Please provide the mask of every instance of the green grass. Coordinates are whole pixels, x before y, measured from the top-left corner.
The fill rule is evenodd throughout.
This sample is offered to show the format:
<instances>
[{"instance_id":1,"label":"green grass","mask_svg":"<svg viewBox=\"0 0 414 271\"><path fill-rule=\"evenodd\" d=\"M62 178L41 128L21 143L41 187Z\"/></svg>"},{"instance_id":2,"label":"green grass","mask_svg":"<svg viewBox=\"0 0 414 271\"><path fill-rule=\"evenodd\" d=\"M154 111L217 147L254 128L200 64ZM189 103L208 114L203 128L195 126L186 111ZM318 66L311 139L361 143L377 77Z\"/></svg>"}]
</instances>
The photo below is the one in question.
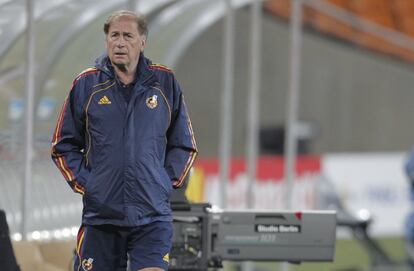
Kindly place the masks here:
<instances>
[{"instance_id":1,"label":"green grass","mask_svg":"<svg viewBox=\"0 0 414 271\"><path fill-rule=\"evenodd\" d=\"M374 270L371 266L371 262L367 251L361 244L354 239L341 239L336 241L335 257L333 262L321 263L312 263L288 264L288 270L291 271L365 271ZM403 238L399 237L394 238L384 238L376 240L380 246L386 253L390 257L397 262L401 262L405 261L404 243ZM254 262L254 271L274 271L285 270L280 263L260 262ZM236 263L225 263L225 267L224 270L233 271L238 270ZM395 268L381 269L379 270L393 270L397 271L404 270L410 270L405 267L400 269Z\"/></svg>"}]
</instances>

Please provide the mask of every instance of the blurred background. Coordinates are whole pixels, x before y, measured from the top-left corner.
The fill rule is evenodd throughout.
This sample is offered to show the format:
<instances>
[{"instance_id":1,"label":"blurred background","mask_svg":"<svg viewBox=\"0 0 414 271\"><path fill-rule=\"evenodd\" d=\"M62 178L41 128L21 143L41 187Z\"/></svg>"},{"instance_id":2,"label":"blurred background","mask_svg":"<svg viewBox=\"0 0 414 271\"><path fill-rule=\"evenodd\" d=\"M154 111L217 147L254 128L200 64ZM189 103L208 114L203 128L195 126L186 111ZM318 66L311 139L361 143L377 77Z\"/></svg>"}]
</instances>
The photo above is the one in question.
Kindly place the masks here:
<instances>
[{"instance_id":1,"label":"blurred background","mask_svg":"<svg viewBox=\"0 0 414 271\"><path fill-rule=\"evenodd\" d=\"M254 270L408 270L405 241L411 229L407 219L411 213L411 183L404 171L407 154L414 143L414 90L414 0L106 0L0 0L0 209L4 209L17 257L31 270L68 270L74 242L80 222L82 207L81 196L72 192L50 158L50 141L60 109L75 77L83 70L92 66L96 57L105 52L104 22L110 13L119 9L132 9L146 15L150 24L145 56L172 69L182 87L190 113L199 151L186 193L191 202L207 202L229 209L259 209L280 210L335 209L368 223L367 232L391 263L399 263L385 269L372 253L372 248L361 243L349 227L338 227L336 255L334 263L318 263L289 266L272 263L253 263ZM226 263L225 270L238 270L238 265Z\"/></svg>"}]
</instances>

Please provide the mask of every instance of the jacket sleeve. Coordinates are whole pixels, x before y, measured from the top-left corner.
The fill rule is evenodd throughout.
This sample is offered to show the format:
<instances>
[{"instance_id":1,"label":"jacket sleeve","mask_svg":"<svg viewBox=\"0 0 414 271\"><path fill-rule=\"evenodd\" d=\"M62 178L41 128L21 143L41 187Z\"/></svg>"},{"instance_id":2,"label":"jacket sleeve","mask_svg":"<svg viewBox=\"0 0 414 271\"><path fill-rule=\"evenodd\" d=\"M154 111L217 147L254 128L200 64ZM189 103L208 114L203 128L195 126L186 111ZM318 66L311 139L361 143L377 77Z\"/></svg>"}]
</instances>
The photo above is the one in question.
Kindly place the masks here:
<instances>
[{"instance_id":1,"label":"jacket sleeve","mask_svg":"<svg viewBox=\"0 0 414 271\"><path fill-rule=\"evenodd\" d=\"M167 134L167 144L165 168L173 183L173 187L176 188L182 187L189 172L198 153L191 123L188 113L184 98L179 85L177 81L174 78L172 85L174 94L172 112L172 121Z\"/></svg>"},{"instance_id":2,"label":"jacket sleeve","mask_svg":"<svg viewBox=\"0 0 414 271\"><path fill-rule=\"evenodd\" d=\"M52 148L51 153L52 159L72 189L77 193L84 194L84 189L87 179L88 170L86 168L84 162L85 136L85 123L83 111L82 100L79 96L79 92L84 84L76 79L69 94L64 103L58 118L54 134L52 140Z\"/></svg>"}]
</instances>

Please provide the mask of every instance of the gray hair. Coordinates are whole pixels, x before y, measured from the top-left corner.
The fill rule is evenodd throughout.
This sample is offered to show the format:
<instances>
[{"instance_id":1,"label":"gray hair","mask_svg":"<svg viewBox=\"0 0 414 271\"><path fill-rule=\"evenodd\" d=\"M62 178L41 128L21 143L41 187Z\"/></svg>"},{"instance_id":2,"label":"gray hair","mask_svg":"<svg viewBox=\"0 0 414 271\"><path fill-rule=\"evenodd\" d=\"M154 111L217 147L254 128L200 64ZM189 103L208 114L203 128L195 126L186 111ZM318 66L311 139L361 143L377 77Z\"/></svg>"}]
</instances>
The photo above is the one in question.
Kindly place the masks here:
<instances>
[{"instance_id":1,"label":"gray hair","mask_svg":"<svg viewBox=\"0 0 414 271\"><path fill-rule=\"evenodd\" d=\"M144 36L147 37L148 33L148 26L146 18L144 16L132 11L126 10L120 10L112 13L107 19L104 25L103 29L105 34L107 35L109 31L110 26L113 21L121 17L129 17L131 18L137 23L138 29L139 34Z\"/></svg>"}]
</instances>

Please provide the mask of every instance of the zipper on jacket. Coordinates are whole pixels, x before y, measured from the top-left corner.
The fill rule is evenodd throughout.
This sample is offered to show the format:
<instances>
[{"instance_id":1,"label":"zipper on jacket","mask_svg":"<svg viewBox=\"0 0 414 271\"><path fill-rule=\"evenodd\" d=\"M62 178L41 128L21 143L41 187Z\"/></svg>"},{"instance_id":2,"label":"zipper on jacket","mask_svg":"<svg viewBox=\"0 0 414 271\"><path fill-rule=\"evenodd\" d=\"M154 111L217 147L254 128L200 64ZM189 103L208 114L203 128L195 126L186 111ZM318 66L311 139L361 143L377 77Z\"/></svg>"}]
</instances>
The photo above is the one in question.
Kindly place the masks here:
<instances>
[{"instance_id":1,"label":"zipper on jacket","mask_svg":"<svg viewBox=\"0 0 414 271\"><path fill-rule=\"evenodd\" d=\"M123 153L122 158L123 178L123 197L124 206L126 206L127 205L126 200L126 194L125 189L127 180L127 176L126 161L128 154L127 155L126 140L126 133L128 121L128 102L127 104L126 102L122 104L124 105L123 120L124 125L123 126L122 145Z\"/></svg>"}]
</instances>

